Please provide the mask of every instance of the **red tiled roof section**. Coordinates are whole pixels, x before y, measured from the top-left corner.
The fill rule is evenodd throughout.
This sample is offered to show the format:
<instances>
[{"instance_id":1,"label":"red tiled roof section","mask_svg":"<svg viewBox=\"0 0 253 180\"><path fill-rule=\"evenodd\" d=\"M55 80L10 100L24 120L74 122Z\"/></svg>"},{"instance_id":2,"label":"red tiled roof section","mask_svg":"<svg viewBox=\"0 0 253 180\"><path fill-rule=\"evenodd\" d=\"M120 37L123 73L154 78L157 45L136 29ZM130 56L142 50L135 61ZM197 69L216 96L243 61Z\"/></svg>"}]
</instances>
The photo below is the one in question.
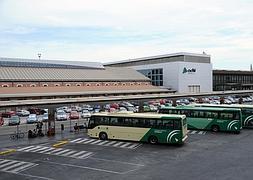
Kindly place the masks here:
<instances>
[{"instance_id":1,"label":"red tiled roof section","mask_svg":"<svg viewBox=\"0 0 253 180\"><path fill-rule=\"evenodd\" d=\"M11 87L1 88L0 86L0 94L7 94L26 93L43 93L70 92L74 92L101 91L114 91L133 90L159 90L160 88L155 86L149 85L132 85L130 86L83 86L77 87L79 86L61 87Z\"/></svg>"}]
</instances>

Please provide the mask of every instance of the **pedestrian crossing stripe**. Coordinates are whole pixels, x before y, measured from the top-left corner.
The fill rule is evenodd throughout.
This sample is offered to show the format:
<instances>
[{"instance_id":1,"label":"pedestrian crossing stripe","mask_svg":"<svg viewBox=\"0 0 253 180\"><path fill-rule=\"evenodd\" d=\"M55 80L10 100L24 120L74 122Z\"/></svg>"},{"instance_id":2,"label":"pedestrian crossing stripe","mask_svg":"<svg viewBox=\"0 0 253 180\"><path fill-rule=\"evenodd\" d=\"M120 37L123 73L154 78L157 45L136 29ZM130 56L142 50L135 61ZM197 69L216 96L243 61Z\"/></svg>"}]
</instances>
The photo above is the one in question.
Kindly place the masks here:
<instances>
[{"instance_id":1,"label":"pedestrian crossing stripe","mask_svg":"<svg viewBox=\"0 0 253 180\"><path fill-rule=\"evenodd\" d=\"M85 159L93 155L93 152L83 151L78 151L71 149L55 148L51 147L37 146L28 146L23 148L17 149L17 151L22 152L28 152L44 154L51 155L61 156L65 157L69 157L79 159Z\"/></svg>"},{"instance_id":2,"label":"pedestrian crossing stripe","mask_svg":"<svg viewBox=\"0 0 253 180\"><path fill-rule=\"evenodd\" d=\"M38 165L38 164L28 162L13 160L4 159L0 159L0 171L5 172L14 173L18 173L25 170L29 169Z\"/></svg>"},{"instance_id":3,"label":"pedestrian crossing stripe","mask_svg":"<svg viewBox=\"0 0 253 180\"><path fill-rule=\"evenodd\" d=\"M192 130L191 130L188 130L188 134L195 134L204 135L208 132L206 131Z\"/></svg>"},{"instance_id":4,"label":"pedestrian crossing stripe","mask_svg":"<svg viewBox=\"0 0 253 180\"><path fill-rule=\"evenodd\" d=\"M132 149L136 149L138 147L142 145L139 143L128 142L118 141L101 140L99 139L82 138L77 138L79 139L75 139L71 141L69 141L70 143L85 144L97 145L104 146L108 146L120 148Z\"/></svg>"}]
</instances>

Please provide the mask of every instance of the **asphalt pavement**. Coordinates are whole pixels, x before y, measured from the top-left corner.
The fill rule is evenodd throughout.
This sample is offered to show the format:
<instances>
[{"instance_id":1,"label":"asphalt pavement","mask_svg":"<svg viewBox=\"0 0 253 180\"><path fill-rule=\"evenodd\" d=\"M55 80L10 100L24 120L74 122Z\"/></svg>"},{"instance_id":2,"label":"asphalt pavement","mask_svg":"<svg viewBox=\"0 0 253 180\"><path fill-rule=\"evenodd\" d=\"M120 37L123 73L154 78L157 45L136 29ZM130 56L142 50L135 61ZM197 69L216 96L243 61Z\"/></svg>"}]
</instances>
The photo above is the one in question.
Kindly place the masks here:
<instances>
[{"instance_id":1,"label":"asphalt pavement","mask_svg":"<svg viewBox=\"0 0 253 180\"><path fill-rule=\"evenodd\" d=\"M31 139L25 138L21 140L12 141L4 138L5 136L0 137L1 142L0 151L13 148L15 152L0 156L0 179L47 179L64 180L75 179L79 180L88 179L108 179L112 180L125 179L172 179L183 180L187 179L222 180L242 180L251 180L253 176L253 145L252 141L253 137L253 130L246 130L238 135L227 133L214 133L203 131L189 131L189 137L186 143L182 146L160 145L152 145L144 143L120 141L102 141L95 139L90 139L85 132L73 133L66 131L53 137L46 137ZM62 140L68 140L67 143L57 148L52 146Z\"/></svg>"}]
</instances>

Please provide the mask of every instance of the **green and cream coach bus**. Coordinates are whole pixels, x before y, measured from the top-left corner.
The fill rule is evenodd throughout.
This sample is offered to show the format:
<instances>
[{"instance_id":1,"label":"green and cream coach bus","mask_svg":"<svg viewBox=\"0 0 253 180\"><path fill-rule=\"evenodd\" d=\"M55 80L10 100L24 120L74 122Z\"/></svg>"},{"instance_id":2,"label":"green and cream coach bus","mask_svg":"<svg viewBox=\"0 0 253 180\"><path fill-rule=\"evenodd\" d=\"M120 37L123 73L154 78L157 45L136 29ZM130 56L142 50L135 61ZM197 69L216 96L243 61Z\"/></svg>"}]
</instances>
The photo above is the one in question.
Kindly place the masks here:
<instances>
[{"instance_id":1,"label":"green and cream coach bus","mask_svg":"<svg viewBox=\"0 0 253 180\"><path fill-rule=\"evenodd\" d=\"M205 107L183 106L178 106L176 107L163 107L159 109L159 113L172 114L185 114L187 118L187 121L188 129L210 130L216 132L220 131L229 132L239 133L242 128L242 118L241 111L240 109L232 108L213 108Z\"/></svg>"},{"instance_id":2,"label":"green and cream coach bus","mask_svg":"<svg viewBox=\"0 0 253 180\"><path fill-rule=\"evenodd\" d=\"M172 115L162 114L140 113L93 113L89 121L88 128L88 135L94 138L98 138L102 140L113 139L121 140L134 141L148 142L152 144L162 143L179 144L183 144L187 137L187 130L186 115Z\"/></svg>"},{"instance_id":3,"label":"green and cream coach bus","mask_svg":"<svg viewBox=\"0 0 253 180\"><path fill-rule=\"evenodd\" d=\"M239 104L233 104L229 105L225 104L193 104L193 106L199 107L222 108L236 108L241 109L242 115L242 127L245 128L253 128L253 105Z\"/></svg>"}]
</instances>

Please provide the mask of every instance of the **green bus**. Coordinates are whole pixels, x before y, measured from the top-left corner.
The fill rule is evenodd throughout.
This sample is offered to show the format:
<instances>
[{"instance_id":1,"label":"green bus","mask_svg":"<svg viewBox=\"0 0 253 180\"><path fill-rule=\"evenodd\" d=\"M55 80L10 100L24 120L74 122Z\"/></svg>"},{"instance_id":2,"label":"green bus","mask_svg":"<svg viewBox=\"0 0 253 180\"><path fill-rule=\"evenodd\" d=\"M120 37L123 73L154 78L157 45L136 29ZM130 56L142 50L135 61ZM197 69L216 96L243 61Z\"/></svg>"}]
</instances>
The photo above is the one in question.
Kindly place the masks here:
<instances>
[{"instance_id":1,"label":"green bus","mask_svg":"<svg viewBox=\"0 0 253 180\"><path fill-rule=\"evenodd\" d=\"M187 118L187 121L188 129L210 130L211 130L215 132L221 131L239 133L242 127L242 123L241 118L242 120L241 110L239 109L233 108L212 108L204 107L184 106L179 106L175 107L163 107L159 109L159 113L166 114L185 114Z\"/></svg>"},{"instance_id":2,"label":"green bus","mask_svg":"<svg viewBox=\"0 0 253 180\"><path fill-rule=\"evenodd\" d=\"M187 137L187 130L186 115L171 115L163 114L141 113L94 113L91 117L88 124L88 135L93 138L98 138L102 140L113 139L131 141L135 141L148 142L152 144L162 143L177 144L183 144Z\"/></svg>"},{"instance_id":3,"label":"green bus","mask_svg":"<svg viewBox=\"0 0 253 180\"><path fill-rule=\"evenodd\" d=\"M233 104L229 105L225 104L193 104L193 106L201 107L205 107L222 108L236 108L241 109L242 115L242 127L245 128L253 128L253 105L239 104Z\"/></svg>"}]
</instances>

